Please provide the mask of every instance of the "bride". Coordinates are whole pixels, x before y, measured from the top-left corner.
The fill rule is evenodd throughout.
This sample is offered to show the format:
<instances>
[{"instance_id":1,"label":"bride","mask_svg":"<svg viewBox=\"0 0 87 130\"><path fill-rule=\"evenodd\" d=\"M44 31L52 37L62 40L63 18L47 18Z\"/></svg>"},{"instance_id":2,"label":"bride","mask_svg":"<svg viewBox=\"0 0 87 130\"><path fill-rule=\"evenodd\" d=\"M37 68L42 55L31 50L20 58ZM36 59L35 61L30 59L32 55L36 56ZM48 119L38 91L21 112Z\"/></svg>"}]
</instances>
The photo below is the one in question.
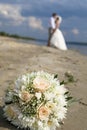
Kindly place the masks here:
<instances>
[{"instance_id":1,"label":"bride","mask_svg":"<svg viewBox=\"0 0 87 130\"><path fill-rule=\"evenodd\" d=\"M51 38L50 42L51 46L55 47L61 50L67 50L67 48L64 37L60 29L59 28L60 23L61 21L61 17L57 17L55 21L56 29Z\"/></svg>"}]
</instances>

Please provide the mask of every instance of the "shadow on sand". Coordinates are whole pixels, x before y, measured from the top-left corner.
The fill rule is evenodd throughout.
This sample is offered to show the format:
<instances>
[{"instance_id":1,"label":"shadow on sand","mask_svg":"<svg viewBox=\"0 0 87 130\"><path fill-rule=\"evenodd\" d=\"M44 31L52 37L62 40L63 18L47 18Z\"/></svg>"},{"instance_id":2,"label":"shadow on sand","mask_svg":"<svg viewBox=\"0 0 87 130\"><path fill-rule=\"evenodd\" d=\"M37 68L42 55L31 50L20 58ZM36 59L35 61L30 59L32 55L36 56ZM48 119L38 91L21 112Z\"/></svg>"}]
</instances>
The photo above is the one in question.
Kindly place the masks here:
<instances>
[{"instance_id":1,"label":"shadow on sand","mask_svg":"<svg viewBox=\"0 0 87 130\"><path fill-rule=\"evenodd\" d=\"M2 129L3 130L6 128L8 128L8 130L31 130L29 128L25 129L21 129L16 127L9 122L9 121L4 118L3 113L4 115L3 109L4 108L0 106L0 128L3 128ZM1 129L0 129L0 130L1 130Z\"/></svg>"}]
</instances>

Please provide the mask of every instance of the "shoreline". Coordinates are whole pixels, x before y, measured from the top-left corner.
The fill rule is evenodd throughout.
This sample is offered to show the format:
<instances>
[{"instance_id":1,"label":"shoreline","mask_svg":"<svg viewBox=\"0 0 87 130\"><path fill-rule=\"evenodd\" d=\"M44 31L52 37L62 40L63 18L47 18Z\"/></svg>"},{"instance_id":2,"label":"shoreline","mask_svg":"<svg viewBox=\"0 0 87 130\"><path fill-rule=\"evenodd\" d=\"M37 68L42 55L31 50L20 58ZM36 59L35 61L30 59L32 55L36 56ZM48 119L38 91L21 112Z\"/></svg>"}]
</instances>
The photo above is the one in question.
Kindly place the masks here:
<instances>
[{"instance_id":1,"label":"shoreline","mask_svg":"<svg viewBox=\"0 0 87 130\"><path fill-rule=\"evenodd\" d=\"M87 44L86 43L84 44L83 43L81 44L81 43L79 44L79 42L66 42L68 48L68 50L74 51L80 53L81 55L87 56ZM20 37L18 40L17 38L7 37L6 36L0 36L0 39L7 39L7 40L11 39L13 41L18 43L22 43L22 44L33 44L33 45L40 45L40 46L45 46L45 48L47 43L46 42L45 40L28 40L28 39L21 39ZM54 49L59 50L57 48ZM53 47L50 47L50 48L53 48ZM77 43L77 44L74 44ZM83 44L83 45L82 44Z\"/></svg>"}]
</instances>

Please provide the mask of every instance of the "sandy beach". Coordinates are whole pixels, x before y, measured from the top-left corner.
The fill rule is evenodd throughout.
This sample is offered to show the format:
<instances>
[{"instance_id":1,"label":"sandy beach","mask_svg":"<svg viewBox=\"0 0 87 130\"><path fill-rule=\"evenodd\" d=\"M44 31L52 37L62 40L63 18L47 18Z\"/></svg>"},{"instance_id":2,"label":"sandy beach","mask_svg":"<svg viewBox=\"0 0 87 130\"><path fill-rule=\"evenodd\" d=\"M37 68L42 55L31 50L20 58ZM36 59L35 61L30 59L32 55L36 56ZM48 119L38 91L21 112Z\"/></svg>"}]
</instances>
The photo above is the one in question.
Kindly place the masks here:
<instances>
[{"instance_id":1,"label":"sandy beach","mask_svg":"<svg viewBox=\"0 0 87 130\"><path fill-rule=\"evenodd\" d=\"M48 72L52 74L58 74L59 76L60 81L63 81L61 80L66 79L65 74L66 72L70 72L73 76L75 80L75 82L71 82L66 85L66 86L69 90L71 94L74 98L80 100L76 102L75 102L69 107L66 119L64 121L64 125L60 126L62 127L57 129L58 130L87 130L87 56L85 56L75 51L70 50L66 51L61 51L57 49L50 47L36 45L29 43L31 44L25 44L17 42L17 40L11 38L5 37L0 37L0 130L17 130L17 128L12 125L7 121L3 118L3 110L2 112L3 101L2 99L5 93L5 91L9 84L13 84L16 78L21 75L29 72L43 70Z\"/></svg>"}]
</instances>

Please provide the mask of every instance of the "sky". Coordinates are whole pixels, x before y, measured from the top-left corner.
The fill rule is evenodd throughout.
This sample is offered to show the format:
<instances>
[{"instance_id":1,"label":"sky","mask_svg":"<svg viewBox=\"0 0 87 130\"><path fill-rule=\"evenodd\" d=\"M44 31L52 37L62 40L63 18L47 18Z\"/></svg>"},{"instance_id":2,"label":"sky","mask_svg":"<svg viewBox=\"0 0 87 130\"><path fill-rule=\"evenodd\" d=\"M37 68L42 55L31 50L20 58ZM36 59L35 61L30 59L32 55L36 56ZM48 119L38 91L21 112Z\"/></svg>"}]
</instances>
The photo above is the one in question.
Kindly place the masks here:
<instances>
[{"instance_id":1,"label":"sky","mask_svg":"<svg viewBox=\"0 0 87 130\"><path fill-rule=\"evenodd\" d=\"M56 13L62 17L62 22L60 26L60 28L64 36L66 41L85 42L87 42L87 0L64 0L0 0L0 31L4 31L11 34L16 34L24 36L34 37L35 38L44 39L44 40L48 38L48 30L50 18L52 14L53 13L55 12Z\"/></svg>"}]
</instances>

